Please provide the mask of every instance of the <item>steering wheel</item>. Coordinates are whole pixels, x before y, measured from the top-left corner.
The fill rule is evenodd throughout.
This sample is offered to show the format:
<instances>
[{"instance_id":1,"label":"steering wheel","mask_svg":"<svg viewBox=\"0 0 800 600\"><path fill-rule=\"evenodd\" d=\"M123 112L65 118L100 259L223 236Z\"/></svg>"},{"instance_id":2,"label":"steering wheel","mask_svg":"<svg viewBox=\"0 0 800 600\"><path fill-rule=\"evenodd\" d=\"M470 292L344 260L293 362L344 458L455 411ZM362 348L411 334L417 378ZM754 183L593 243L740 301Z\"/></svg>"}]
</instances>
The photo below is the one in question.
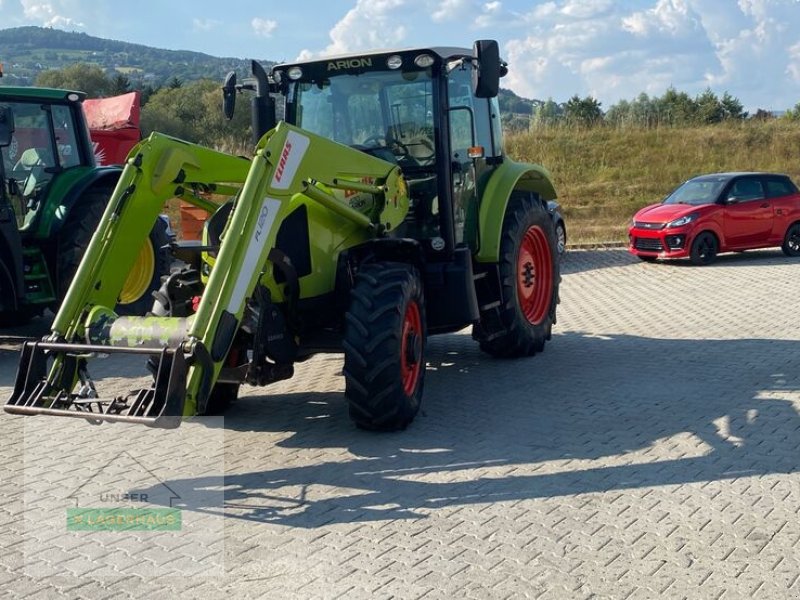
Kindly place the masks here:
<instances>
[{"instance_id":1,"label":"steering wheel","mask_svg":"<svg viewBox=\"0 0 800 600\"><path fill-rule=\"evenodd\" d=\"M387 146L387 140L385 136L376 134L365 139L359 145L368 147L381 146Z\"/></svg>"}]
</instances>

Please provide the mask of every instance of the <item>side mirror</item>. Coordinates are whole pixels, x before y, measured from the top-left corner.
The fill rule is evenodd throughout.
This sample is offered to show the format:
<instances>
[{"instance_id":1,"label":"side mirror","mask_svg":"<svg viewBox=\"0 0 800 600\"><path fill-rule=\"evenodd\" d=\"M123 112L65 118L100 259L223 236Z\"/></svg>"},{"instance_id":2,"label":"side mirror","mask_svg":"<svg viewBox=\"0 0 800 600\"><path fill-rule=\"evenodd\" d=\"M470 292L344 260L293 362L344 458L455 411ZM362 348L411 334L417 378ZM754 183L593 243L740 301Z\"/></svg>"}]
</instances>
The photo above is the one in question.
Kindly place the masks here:
<instances>
[{"instance_id":1,"label":"side mirror","mask_svg":"<svg viewBox=\"0 0 800 600\"><path fill-rule=\"evenodd\" d=\"M12 141L12 137L15 129L13 111L11 107L7 105L0 105L0 147L5 147L10 145Z\"/></svg>"},{"instance_id":2,"label":"side mirror","mask_svg":"<svg viewBox=\"0 0 800 600\"><path fill-rule=\"evenodd\" d=\"M237 79L235 71L231 71L226 75L222 89L223 93L223 113L228 120L231 120L234 114L236 97L236 87Z\"/></svg>"},{"instance_id":3,"label":"side mirror","mask_svg":"<svg viewBox=\"0 0 800 600\"><path fill-rule=\"evenodd\" d=\"M501 75L502 63L500 59L498 43L494 40L477 40L473 46L473 58L477 67L473 70L472 83L474 96L481 98L491 98L496 97L499 91L499 82Z\"/></svg>"},{"instance_id":4,"label":"side mirror","mask_svg":"<svg viewBox=\"0 0 800 600\"><path fill-rule=\"evenodd\" d=\"M731 196L726 199L725 204L727 205L731 205L740 203L743 199L743 198L735 196Z\"/></svg>"}]
</instances>

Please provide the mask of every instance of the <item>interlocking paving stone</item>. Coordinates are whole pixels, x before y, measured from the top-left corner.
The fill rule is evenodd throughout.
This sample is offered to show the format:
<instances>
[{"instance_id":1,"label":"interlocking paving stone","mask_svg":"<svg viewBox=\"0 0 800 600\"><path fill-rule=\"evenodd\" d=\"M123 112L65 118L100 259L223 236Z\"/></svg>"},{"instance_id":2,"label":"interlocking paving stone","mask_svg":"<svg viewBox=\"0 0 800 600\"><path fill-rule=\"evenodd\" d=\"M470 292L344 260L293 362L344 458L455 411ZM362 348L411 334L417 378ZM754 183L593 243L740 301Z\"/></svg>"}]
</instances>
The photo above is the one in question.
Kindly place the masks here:
<instances>
[{"instance_id":1,"label":"interlocking paving stone","mask_svg":"<svg viewBox=\"0 0 800 600\"><path fill-rule=\"evenodd\" d=\"M295 378L264 389L244 387L241 399L225 414L224 457L199 446L151 450L173 485L197 490L224 485L224 506L203 506L203 518L224 526L224 541L192 556L188 545L170 554L169 545L154 546L144 559L174 568L174 576L147 577L123 575L140 557L64 538L24 526L25 494L59 485L71 474L59 469L57 457L33 457L40 481L25 481L25 435L43 435L60 442L63 453L104 452L99 428L52 419L0 416L0 591L9 598L137 598L142 597L271 598L800 598L800 322L797 318L800 263L772 250L721 256L716 264L701 269L678 263L643 264L621 250L569 251L564 260L558 324L544 354L526 360L502 361L482 356L467 332L430 339L423 410L406 432L380 436L354 428L346 417L340 356L320 356L298 366ZM105 394L133 387L141 365L108 360L93 372ZM9 395L17 357L6 349L0 350L0 396ZM221 551L224 555L224 575L181 577L181 568L193 572ZM121 576L95 576L80 569L88 559L116 563ZM187 477L180 465L199 456L223 467ZM36 560L62 575L40 578L25 574ZM43 551L25 556L33 541ZM41 323L22 333L46 331Z\"/></svg>"}]
</instances>

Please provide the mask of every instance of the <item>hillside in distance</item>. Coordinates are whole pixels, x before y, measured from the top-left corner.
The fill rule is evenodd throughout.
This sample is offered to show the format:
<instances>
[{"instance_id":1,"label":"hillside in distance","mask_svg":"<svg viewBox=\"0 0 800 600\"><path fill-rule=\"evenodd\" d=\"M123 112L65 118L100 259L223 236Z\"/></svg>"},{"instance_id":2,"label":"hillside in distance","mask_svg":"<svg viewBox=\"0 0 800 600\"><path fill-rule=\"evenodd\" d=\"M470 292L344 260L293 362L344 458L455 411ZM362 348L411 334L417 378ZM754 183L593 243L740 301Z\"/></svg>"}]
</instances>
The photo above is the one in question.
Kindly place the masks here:
<instances>
[{"instance_id":1,"label":"hillside in distance","mask_svg":"<svg viewBox=\"0 0 800 600\"><path fill-rule=\"evenodd\" d=\"M84 33L70 32L49 28L30 26L0 30L0 59L5 75L0 81L0 85L32 86L40 72L49 69L61 69L79 62L101 66L110 77L120 73L127 76L135 89L150 86L156 88L166 85L175 78L187 82L203 79L222 80L227 72L234 70L241 76L247 76L250 71L249 60L233 58L220 58L197 52L168 50L90 36ZM499 101L507 125L518 125L517 120L526 129L531 113L542 101L523 99L508 90L500 89ZM266 67L276 64L273 60L259 60Z\"/></svg>"},{"instance_id":2,"label":"hillside in distance","mask_svg":"<svg viewBox=\"0 0 800 600\"><path fill-rule=\"evenodd\" d=\"M228 71L234 70L243 75L249 72L249 60L234 58L220 58L197 52L160 49L142 45L94 37L84 33L70 32L49 28L29 26L0 30L0 61L3 65L4 76L0 81L0 85L13 85L28 86L33 85L39 72L49 69L60 69L79 62L101 66L110 76L119 73L126 75L135 88L149 85L157 88L177 78L184 82L207 78L221 80ZM266 67L274 62L261 60Z\"/></svg>"}]
</instances>

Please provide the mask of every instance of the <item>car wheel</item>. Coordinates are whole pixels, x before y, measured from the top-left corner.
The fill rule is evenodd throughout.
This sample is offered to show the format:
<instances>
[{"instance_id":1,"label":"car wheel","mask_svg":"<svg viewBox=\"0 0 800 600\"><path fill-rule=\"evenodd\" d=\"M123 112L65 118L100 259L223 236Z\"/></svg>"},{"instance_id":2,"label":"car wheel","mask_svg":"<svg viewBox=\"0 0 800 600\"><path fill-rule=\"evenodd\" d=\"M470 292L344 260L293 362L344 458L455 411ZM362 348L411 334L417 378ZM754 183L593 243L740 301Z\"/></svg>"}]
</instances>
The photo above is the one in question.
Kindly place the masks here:
<instances>
[{"instance_id":1,"label":"car wheel","mask_svg":"<svg viewBox=\"0 0 800 600\"><path fill-rule=\"evenodd\" d=\"M691 246L690 257L691 262L696 265L707 265L711 263L715 260L718 250L718 243L716 238L711 232L703 232L697 236Z\"/></svg>"},{"instance_id":2,"label":"car wheel","mask_svg":"<svg viewBox=\"0 0 800 600\"><path fill-rule=\"evenodd\" d=\"M800 223L793 223L788 229L785 235L782 247L784 254L791 257L796 257L800 256Z\"/></svg>"},{"instance_id":3,"label":"car wheel","mask_svg":"<svg viewBox=\"0 0 800 600\"><path fill-rule=\"evenodd\" d=\"M566 246L566 239L567 241L565 226L563 221L559 221L556 225L556 234L557 250L559 255L565 254Z\"/></svg>"}]
</instances>

